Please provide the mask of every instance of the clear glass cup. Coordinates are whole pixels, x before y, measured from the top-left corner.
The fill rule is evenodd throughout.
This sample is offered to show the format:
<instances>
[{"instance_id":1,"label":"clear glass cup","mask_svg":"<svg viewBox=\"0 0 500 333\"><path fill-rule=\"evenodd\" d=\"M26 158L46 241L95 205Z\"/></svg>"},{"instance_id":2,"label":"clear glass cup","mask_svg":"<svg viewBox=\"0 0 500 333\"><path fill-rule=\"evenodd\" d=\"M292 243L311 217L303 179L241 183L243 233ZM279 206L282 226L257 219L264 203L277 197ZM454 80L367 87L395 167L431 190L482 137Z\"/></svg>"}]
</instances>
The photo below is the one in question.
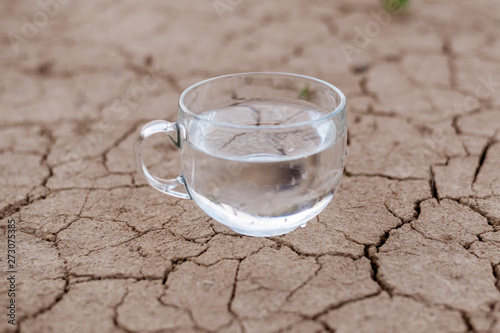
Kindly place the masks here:
<instances>
[{"instance_id":1,"label":"clear glass cup","mask_svg":"<svg viewBox=\"0 0 500 333\"><path fill-rule=\"evenodd\" d=\"M301 75L282 73L244 73L216 77L196 84L183 91L179 101L177 123L158 120L146 124L140 131L135 146L138 170L152 187L164 193L178 197L194 200L200 208L213 218L241 234L264 237L288 233L317 215L328 205L338 187L343 170L346 151L346 100L342 92L334 86L321 80ZM180 149L182 172L176 179L165 180L150 174L142 159L142 144L147 137L160 132L167 133L175 145Z\"/></svg>"}]
</instances>

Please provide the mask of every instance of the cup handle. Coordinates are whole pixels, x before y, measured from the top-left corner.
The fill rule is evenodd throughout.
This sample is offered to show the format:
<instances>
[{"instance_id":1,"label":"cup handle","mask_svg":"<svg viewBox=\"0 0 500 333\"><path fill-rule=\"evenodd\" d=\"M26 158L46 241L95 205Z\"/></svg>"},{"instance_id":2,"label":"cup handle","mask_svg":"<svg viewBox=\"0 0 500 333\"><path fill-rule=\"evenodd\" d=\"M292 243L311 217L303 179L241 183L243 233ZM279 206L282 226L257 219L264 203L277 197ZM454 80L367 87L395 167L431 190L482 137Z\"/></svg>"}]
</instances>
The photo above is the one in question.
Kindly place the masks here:
<instances>
[{"instance_id":1,"label":"cup handle","mask_svg":"<svg viewBox=\"0 0 500 333\"><path fill-rule=\"evenodd\" d=\"M161 192L176 197L187 199L192 199L185 185L185 181L181 173L177 178L168 180L157 177L151 174L143 162L142 149L144 141L150 136L157 133L164 133L168 134L172 142L180 149L180 138L178 126L174 123L162 120L156 120L146 124L141 128L134 145L134 155L135 153L137 167L139 172L142 176L152 187ZM181 192L177 189L181 187Z\"/></svg>"}]
</instances>

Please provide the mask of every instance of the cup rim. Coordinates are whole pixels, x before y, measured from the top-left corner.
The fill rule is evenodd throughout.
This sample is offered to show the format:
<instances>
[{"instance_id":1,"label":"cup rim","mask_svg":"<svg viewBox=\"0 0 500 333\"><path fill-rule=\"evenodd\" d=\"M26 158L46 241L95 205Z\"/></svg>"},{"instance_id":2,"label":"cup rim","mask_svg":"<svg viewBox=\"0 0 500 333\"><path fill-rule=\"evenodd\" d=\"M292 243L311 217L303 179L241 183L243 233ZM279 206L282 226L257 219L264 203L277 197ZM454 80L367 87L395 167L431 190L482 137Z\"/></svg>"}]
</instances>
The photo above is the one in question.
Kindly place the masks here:
<instances>
[{"instance_id":1,"label":"cup rim","mask_svg":"<svg viewBox=\"0 0 500 333\"><path fill-rule=\"evenodd\" d=\"M224 127L252 130L261 129L279 129L297 127L310 125L324 121L334 117L345 109L346 105L346 98L343 92L338 88L332 84L323 80L314 77L298 74L282 72L245 72L241 73L238 73L223 75L211 78L195 83L183 91L179 98L179 106L183 112L198 120L208 122L214 125ZM297 123L282 125L240 125L215 121L204 118L197 114L192 112L184 103L184 100L187 94L197 87L219 79L238 76L250 76L253 75L273 75L293 77L315 81L326 86L336 92L340 98L340 102L336 108L331 112L316 119Z\"/></svg>"}]
</instances>

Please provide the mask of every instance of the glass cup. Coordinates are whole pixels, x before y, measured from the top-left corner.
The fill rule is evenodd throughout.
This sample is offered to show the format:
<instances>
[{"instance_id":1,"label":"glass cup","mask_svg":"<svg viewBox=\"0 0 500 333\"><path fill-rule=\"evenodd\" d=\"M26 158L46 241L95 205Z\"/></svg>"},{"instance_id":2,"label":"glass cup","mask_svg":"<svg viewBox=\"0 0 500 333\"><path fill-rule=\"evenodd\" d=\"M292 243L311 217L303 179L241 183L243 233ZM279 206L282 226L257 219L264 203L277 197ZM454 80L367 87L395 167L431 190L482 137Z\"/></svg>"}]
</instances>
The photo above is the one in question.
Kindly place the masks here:
<instances>
[{"instance_id":1,"label":"glass cup","mask_svg":"<svg viewBox=\"0 0 500 333\"><path fill-rule=\"evenodd\" d=\"M135 145L136 162L140 173L151 186L161 192L177 197L194 200L198 206L214 219L243 235L266 237L288 233L319 214L331 201L340 181L343 170L346 151L346 103L344 94L333 85L318 79L301 75L281 73L243 73L223 76L203 81L188 88L181 95L178 108L178 119L176 123L160 120L150 122L141 129ZM180 149L182 172L176 179L165 180L150 174L143 161L141 148L145 138L160 132L168 134L173 143Z\"/></svg>"}]
</instances>

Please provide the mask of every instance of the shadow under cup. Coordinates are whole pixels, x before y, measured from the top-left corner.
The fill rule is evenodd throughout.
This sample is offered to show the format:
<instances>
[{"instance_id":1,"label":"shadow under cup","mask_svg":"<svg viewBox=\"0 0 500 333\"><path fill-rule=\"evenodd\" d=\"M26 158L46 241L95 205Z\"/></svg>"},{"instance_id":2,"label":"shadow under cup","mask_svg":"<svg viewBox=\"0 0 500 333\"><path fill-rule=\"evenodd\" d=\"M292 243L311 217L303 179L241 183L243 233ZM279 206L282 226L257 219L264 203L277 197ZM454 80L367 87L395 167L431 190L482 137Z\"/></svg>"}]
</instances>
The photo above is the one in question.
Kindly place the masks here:
<instances>
[{"instance_id":1,"label":"shadow under cup","mask_svg":"<svg viewBox=\"0 0 500 333\"><path fill-rule=\"evenodd\" d=\"M324 81L300 75L280 73L245 73L219 77L201 82L187 89L180 97L176 139L181 151L182 175L176 180L185 186L186 195L173 191L172 182L162 189L150 182L156 188L163 192L193 199L208 215L239 233L252 236L274 236L287 233L305 224L323 210L331 200L339 184L343 169L346 150L346 110L345 97L339 89ZM162 179L149 175L140 158L139 168L148 180L148 175L161 183Z\"/></svg>"}]
</instances>

